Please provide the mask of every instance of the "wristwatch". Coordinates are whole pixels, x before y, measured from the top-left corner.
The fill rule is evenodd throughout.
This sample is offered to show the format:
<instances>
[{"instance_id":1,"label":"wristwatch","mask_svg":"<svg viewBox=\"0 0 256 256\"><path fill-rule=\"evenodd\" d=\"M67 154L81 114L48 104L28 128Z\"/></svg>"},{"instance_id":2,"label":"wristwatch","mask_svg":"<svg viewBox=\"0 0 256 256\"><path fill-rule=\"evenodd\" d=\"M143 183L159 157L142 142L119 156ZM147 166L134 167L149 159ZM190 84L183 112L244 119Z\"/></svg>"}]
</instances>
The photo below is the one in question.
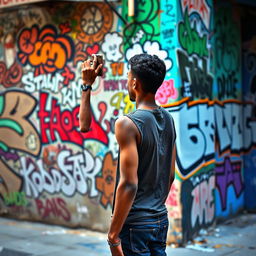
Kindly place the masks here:
<instances>
[{"instance_id":1,"label":"wristwatch","mask_svg":"<svg viewBox=\"0 0 256 256\"><path fill-rule=\"evenodd\" d=\"M82 84L81 87L82 92L83 91L92 90L92 86L87 84Z\"/></svg>"}]
</instances>

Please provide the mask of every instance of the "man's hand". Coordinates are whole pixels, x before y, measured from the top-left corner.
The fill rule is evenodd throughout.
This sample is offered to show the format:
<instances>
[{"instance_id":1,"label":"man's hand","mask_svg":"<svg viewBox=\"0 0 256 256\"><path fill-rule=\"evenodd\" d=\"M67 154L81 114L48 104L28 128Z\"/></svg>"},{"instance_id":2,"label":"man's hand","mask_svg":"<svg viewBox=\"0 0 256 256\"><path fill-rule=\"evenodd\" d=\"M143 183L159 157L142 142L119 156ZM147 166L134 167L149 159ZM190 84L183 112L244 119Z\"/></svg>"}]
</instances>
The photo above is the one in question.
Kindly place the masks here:
<instances>
[{"instance_id":1,"label":"man's hand","mask_svg":"<svg viewBox=\"0 0 256 256\"><path fill-rule=\"evenodd\" d=\"M92 85L94 82L100 70L103 66L103 64L100 64L97 68L97 58L94 54L93 61L90 59L87 60L82 63L82 78L83 84ZM91 64L92 61L92 66Z\"/></svg>"}]
</instances>

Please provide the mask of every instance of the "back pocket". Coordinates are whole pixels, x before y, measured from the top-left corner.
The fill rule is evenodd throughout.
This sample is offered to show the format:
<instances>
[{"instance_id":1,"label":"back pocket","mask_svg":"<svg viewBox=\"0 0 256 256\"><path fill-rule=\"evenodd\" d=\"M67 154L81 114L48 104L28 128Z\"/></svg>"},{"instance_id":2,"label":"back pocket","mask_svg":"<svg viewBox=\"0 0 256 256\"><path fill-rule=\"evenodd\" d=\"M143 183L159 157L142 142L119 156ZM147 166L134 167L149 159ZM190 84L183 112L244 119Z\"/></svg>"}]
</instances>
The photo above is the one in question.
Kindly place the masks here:
<instances>
[{"instance_id":1,"label":"back pocket","mask_svg":"<svg viewBox=\"0 0 256 256\"><path fill-rule=\"evenodd\" d=\"M153 240L156 230L155 228L147 229L142 229L130 228L130 236L131 248L133 252L140 253L149 251L149 250L148 246L151 240Z\"/></svg>"}]
</instances>

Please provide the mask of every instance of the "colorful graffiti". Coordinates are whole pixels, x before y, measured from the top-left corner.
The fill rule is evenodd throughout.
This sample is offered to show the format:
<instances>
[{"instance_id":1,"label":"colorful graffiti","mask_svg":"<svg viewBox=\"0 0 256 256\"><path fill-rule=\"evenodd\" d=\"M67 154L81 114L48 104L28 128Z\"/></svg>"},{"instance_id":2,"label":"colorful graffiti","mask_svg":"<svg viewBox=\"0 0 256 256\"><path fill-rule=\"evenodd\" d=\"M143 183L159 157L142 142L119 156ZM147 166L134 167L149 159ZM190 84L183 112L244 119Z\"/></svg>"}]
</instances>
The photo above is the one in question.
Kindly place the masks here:
<instances>
[{"instance_id":1,"label":"colorful graffiti","mask_svg":"<svg viewBox=\"0 0 256 256\"><path fill-rule=\"evenodd\" d=\"M6 88L16 86L20 83L22 76L22 69L20 65L16 62L13 63L10 68L7 68L5 62L0 62L0 85L2 85Z\"/></svg>"},{"instance_id":2,"label":"colorful graffiti","mask_svg":"<svg viewBox=\"0 0 256 256\"><path fill-rule=\"evenodd\" d=\"M78 117L79 109L79 105L71 111L67 109L61 112L60 106L55 98L46 93L41 93L40 98L38 116L40 123L42 143L47 144L57 141L56 134L57 133L62 141L71 142L81 146L83 146L84 139L94 139L102 142L107 145L108 143L108 138L105 132L98 123L95 119L93 115L91 127L90 131L88 133L84 134L78 131L79 127L79 121ZM51 108L47 109L49 98L51 98ZM49 136L47 133L49 130ZM49 119L49 121L45 120Z\"/></svg>"},{"instance_id":3,"label":"colorful graffiti","mask_svg":"<svg viewBox=\"0 0 256 256\"><path fill-rule=\"evenodd\" d=\"M98 191L102 192L101 198L100 201L102 205L106 208L108 205L112 205L115 182L116 170L117 165L117 161L112 159L114 158L113 157L111 153L107 153L103 162L102 171L102 177L97 177L96 180L96 184Z\"/></svg>"},{"instance_id":4,"label":"colorful graffiti","mask_svg":"<svg viewBox=\"0 0 256 256\"><path fill-rule=\"evenodd\" d=\"M75 193L86 194L90 197L98 196L98 191L96 188L96 175L100 172L102 164L100 158L94 158L89 152L85 150L74 155L71 150L66 149L59 152L56 160L57 164L57 168L51 166L48 171L45 168L42 159L35 161L31 158L21 157L20 162L21 168L20 172L24 181L24 190L27 197L38 198L44 191L50 194L61 193L68 197L74 196Z\"/></svg>"},{"instance_id":5,"label":"colorful graffiti","mask_svg":"<svg viewBox=\"0 0 256 256\"><path fill-rule=\"evenodd\" d=\"M182 183L181 194L182 201L183 205L187 205L183 209L183 216L182 220L183 224L183 227L187 227L183 231L183 240L188 240L192 236L194 232L200 228L205 227L212 223L214 219L215 215L214 188L215 190L215 177L212 170L206 173L202 173L198 175L195 175Z\"/></svg>"},{"instance_id":6,"label":"colorful graffiti","mask_svg":"<svg viewBox=\"0 0 256 256\"><path fill-rule=\"evenodd\" d=\"M240 196L243 191L244 187L242 177L242 162L240 161L232 161L227 157L226 157L223 163L217 163L215 168L216 178L216 187L218 190L220 194L221 202L222 209L225 210L226 209L227 201L227 188L231 185L233 185L236 195L237 199Z\"/></svg>"},{"instance_id":7,"label":"colorful graffiti","mask_svg":"<svg viewBox=\"0 0 256 256\"><path fill-rule=\"evenodd\" d=\"M77 23L79 24L77 29L80 31L77 36L78 40L84 43L91 44L96 43L102 41L104 35L108 33L111 29L113 24L113 13L107 4L100 3L92 3L85 5L82 4L77 5L77 11L75 17L79 22Z\"/></svg>"},{"instance_id":8,"label":"colorful graffiti","mask_svg":"<svg viewBox=\"0 0 256 256\"><path fill-rule=\"evenodd\" d=\"M168 111L171 113L175 120L177 134L177 164L179 168L180 175L183 177L189 177L203 165L212 163L215 158L215 144L214 139L216 130L217 148L217 154L221 157L228 153L236 156L244 152L247 152L255 146L256 138L253 131L256 127L256 123L252 118L252 104L243 105L242 103L235 100L230 100L221 102L216 102L205 100L201 100L197 101L183 101L175 106L168 108ZM243 131L244 130L246 139L243 141ZM181 132L183 136L179 136ZM180 115L184 118L179 118Z\"/></svg>"},{"instance_id":9,"label":"colorful graffiti","mask_svg":"<svg viewBox=\"0 0 256 256\"><path fill-rule=\"evenodd\" d=\"M216 218L234 213L241 207L245 189L244 172L255 167L256 126L255 95L255 60L254 37L247 38L243 45L248 50L243 50L246 88L244 102L241 101L240 48L238 23L229 6L217 4L215 13L212 0L164 0L136 1L135 17L128 17L127 0L121 4L113 3L120 16L104 3L59 3L57 7L38 6L13 11L11 16L8 12L0 15L0 120L0 206L14 216L20 214L49 222L71 225L75 223L90 228L95 227L94 212L102 219L97 219L97 228L105 232L108 228L113 196L118 145L114 136L114 126L117 118L134 110L136 106L130 100L127 91L127 60L135 54L142 53L156 54L165 61L167 69L165 80L156 95L156 102L165 107L174 118L177 132L177 148L176 181L172 187L166 203L169 212L170 230L169 235L179 239L182 231L185 240L190 238L201 228L212 224ZM104 75L97 78L92 90L91 103L92 124L88 133L80 133L79 128L79 105L81 98L81 63L95 53L104 55Z\"/></svg>"},{"instance_id":10,"label":"colorful graffiti","mask_svg":"<svg viewBox=\"0 0 256 256\"><path fill-rule=\"evenodd\" d=\"M210 2L206 0L180 0L180 1L182 8L183 13L186 11L184 10L188 10L188 14L190 15L194 13L198 15L201 19L203 22L203 23L208 30L210 29L210 22L211 10L208 2Z\"/></svg>"},{"instance_id":11,"label":"colorful graffiti","mask_svg":"<svg viewBox=\"0 0 256 256\"><path fill-rule=\"evenodd\" d=\"M33 67L35 67L35 76L40 74L51 73L61 70L66 66L67 62L72 60L74 52L74 47L72 39L68 36L64 34L58 34L57 30L54 26L48 25L44 26L41 30L37 25L33 25L31 29L27 28L23 29L20 34L18 38L18 46L19 48L18 57L22 65L28 64Z\"/></svg>"},{"instance_id":12,"label":"colorful graffiti","mask_svg":"<svg viewBox=\"0 0 256 256\"><path fill-rule=\"evenodd\" d=\"M35 202L39 216L41 216L42 219L48 218L53 216L53 217L57 218L61 218L66 221L70 221L71 219L71 214L68 209L67 206L67 204L63 198L58 198L60 197L56 198L52 198L44 200L39 199L35 199Z\"/></svg>"},{"instance_id":13,"label":"colorful graffiti","mask_svg":"<svg viewBox=\"0 0 256 256\"><path fill-rule=\"evenodd\" d=\"M0 194L4 194L19 191L21 187L22 181L20 177L8 164L9 163L4 162L4 158L10 159L13 157L7 154L11 150L15 151L24 152L36 156L40 155L40 141L38 133L33 125L29 119L28 119L31 114L35 108L36 102L35 98L23 92L17 91L7 91L0 95L0 124L1 136L0 147L2 156L0 160L1 171Z\"/></svg>"},{"instance_id":14,"label":"colorful graffiti","mask_svg":"<svg viewBox=\"0 0 256 256\"><path fill-rule=\"evenodd\" d=\"M147 41L159 41L160 31L160 16L161 12L160 7L160 2L157 0L144 1L140 0L136 2L136 19L132 20L132 17L128 18L128 9L127 11L128 1L126 0L122 3L125 8L123 8L123 16L129 23L125 25L123 33L124 37L124 50L126 51L128 48L137 43L138 45L143 44Z\"/></svg>"},{"instance_id":15,"label":"colorful graffiti","mask_svg":"<svg viewBox=\"0 0 256 256\"><path fill-rule=\"evenodd\" d=\"M3 195L5 204L8 206L12 205L19 206L26 206L28 202L26 198L26 196L24 192L22 192L14 191L16 192L6 193Z\"/></svg>"}]
</instances>

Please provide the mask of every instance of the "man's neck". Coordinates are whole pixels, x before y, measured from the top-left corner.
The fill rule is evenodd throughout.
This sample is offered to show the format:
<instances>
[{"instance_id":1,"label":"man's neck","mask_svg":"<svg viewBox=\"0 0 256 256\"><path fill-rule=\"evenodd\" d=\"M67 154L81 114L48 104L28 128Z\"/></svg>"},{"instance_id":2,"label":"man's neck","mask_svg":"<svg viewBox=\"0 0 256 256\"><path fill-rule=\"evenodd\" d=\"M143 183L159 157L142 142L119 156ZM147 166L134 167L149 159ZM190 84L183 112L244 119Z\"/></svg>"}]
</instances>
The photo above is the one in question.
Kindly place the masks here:
<instances>
[{"instance_id":1,"label":"man's neck","mask_svg":"<svg viewBox=\"0 0 256 256\"><path fill-rule=\"evenodd\" d=\"M139 109L149 109L149 110L158 108L159 106L156 104L155 99L155 95L150 93L151 94L145 94L137 97L136 100L136 108Z\"/></svg>"}]
</instances>

